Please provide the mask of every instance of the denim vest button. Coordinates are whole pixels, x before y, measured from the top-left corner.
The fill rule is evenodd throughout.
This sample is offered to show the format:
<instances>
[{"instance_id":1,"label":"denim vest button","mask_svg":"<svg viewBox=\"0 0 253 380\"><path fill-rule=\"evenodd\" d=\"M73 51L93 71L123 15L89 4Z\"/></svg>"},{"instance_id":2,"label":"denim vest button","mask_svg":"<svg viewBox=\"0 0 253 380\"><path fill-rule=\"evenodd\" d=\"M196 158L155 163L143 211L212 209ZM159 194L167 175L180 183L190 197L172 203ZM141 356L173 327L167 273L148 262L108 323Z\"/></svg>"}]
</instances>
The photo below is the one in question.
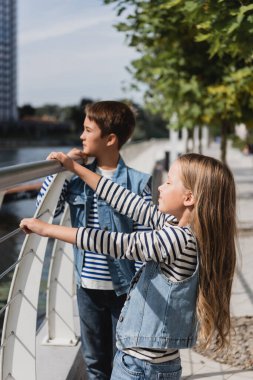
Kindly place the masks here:
<instances>
[{"instance_id":1,"label":"denim vest button","mask_svg":"<svg viewBox=\"0 0 253 380\"><path fill-rule=\"evenodd\" d=\"M120 314L119 321L120 322L122 322L124 319L125 318L121 315Z\"/></svg>"}]
</instances>

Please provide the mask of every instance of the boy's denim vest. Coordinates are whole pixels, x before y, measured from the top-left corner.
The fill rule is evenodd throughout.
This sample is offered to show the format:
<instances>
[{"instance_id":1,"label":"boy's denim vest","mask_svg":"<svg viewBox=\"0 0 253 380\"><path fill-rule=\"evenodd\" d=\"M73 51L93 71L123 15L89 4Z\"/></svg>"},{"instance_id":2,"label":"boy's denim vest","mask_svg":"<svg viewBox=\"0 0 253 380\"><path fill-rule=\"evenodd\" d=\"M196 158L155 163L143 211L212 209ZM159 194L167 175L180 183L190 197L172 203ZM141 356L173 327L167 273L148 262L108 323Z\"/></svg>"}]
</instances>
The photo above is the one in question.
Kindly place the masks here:
<instances>
[{"instance_id":1,"label":"boy's denim vest","mask_svg":"<svg viewBox=\"0 0 253 380\"><path fill-rule=\"evenodd\" d=\"M87 225L90 209L92 205L94 194L93 190L78 177L74 176L71 180L68 188L66 200L69 203L72 226L79 227ZM133 221L117 212L103 200L98 198L97 204L98 206L98 213L100 228L110 231L124 232L129 233L133 231ZM112 179L114 181L135 193L140 195L151 178L148 174L142 173L126 166L123 160L120 158L117 168ZM135 273L135 268L134 261L124 260L116 260L108 256L108 264L114 287L115 292L119 295L126 293L129 287L131 280ZM84 261L84 251L74 246L75 268L77 286L81 286L81 273ZM96 171L96 160L93 163L87 166L91 171Z\"/></svg>"},{"instance_id":2,"label":"boy's denim vest","mask_svg":"<svg viewBox=\"0 0 253 380\"><path fill-rule=\"evenodd\" d=\"M196 306L199 273L198 264L194 273L191 277L179 282L172 282L161 272L160 265L152 261L148 261L137 273L132 281L126 301L123 307L117 324L116 337L118 349L122 349L134 347L161 349L177 349L191 347L195 344L197 336L197 329Z\"/></svg>"}]
</instances>

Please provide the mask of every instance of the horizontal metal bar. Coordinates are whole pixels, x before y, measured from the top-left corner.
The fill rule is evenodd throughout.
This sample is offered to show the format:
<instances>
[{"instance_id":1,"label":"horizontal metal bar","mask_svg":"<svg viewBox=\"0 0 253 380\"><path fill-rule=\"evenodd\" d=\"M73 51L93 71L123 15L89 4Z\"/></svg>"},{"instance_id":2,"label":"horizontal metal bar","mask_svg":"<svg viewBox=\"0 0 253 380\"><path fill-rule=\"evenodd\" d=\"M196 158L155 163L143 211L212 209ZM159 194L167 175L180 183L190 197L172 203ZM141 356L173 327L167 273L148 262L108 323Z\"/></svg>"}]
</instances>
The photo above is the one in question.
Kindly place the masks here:
<instances>
[{"instance_id":1,"label":"horizontal metal bar","mask_svg":"<svg viewBox=\"0 0 253 380\"><path fill-rule=\"evenodd\" d=\"M7 240L12 237L19 233L21 230L20 226L19 228L17 228L9 233L1 237L0 238L0 244L6 240Z\"/></svg>"},{"instance_id":2,"label":"horizontal metal bar","mask_svg":"<svg viewBox=\"0 0 253 380\"><path fill-rule=\"evenodd\" d=\"M45 161L41 161L30 163L20 164L3 168L0 169L0 190L6 190L12 187L25 182L40 178L57 173L61 172L65 170L58 161L54 160L49 160Z\"/></svg>"},{"instance_id":3,"label":"horizontal metal bar","mask_svg":"<svg viewBox=\"0 0 253 380\"><path fill-rule=\"evenodd\" d=\"M0 315L4 312L7 307L11 304L18 295L22 294L23 293L19 290L10 301L5 304L6 305L2 307L0 311Z\"/></svg>"},{"instance_id":4,"label":"horizontal metal bar","mask_svg":"<svg viewBox=\"0 0 253 380\"><path fill-rule=\"evenodd\" d=\"M3 272L0 275L0 281L3 278L17 266L24 258L24 256L23 256L17 260L9 267ZM1 309L0 311L0 316L1 314Z\"/></svg>"},{"instance_id":5,"label":"horizontal metal bar","mask_svg":"<svg viewBox=\"0 0 253 380\"><path fill-rule=\"evenodd\" d=\"M12 237L19 233L21 230L20 226L19 228L17 228L9 233L1 237L0 238L0 244L6 240L7 240ZM37 219L44 215L46 213L51 211L47 209L48 210L46 210L42 213L37 216ZM1 280L1 276L0 278Z\"/></svg>"}]
</instances>

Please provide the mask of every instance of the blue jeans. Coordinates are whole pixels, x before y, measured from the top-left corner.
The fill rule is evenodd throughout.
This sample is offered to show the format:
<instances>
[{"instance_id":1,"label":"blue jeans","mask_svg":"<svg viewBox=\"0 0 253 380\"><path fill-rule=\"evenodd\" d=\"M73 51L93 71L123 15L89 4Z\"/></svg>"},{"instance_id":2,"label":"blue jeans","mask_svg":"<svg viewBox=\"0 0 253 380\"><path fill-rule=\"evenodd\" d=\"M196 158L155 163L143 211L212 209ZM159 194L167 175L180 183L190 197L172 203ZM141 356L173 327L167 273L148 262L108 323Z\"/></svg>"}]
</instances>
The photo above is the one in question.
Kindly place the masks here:
<instances>
[{"instance_id":1,"label":"blue jeans","mask_svg":"<svg viewBox=\"0 0 253 380\"><path fill-rule=\"evenodd\" d=\"M117 351L114 359L112 375L110 380L176 380L180 380L182 371L180 358L162 363L158 364L153 364L143 360L138 359L132 356L126 354L121 351Z\"/></svg>"},{"instance_id":2,"label":"blue jeans","mask_svg":"<svg viewBox=\"0 0 253 380\"><path fill-rule=\"evenodd\" d=\"M111 375L113 358L116 351L115 341L116 325L122 308L125 301L126 295L118 296L116 294L113 290L97 290L81 288L77 288L77 298L79 311L82 349L82 351L87 370L89 380L109 380Z\"/></svg>"}]
</instances>

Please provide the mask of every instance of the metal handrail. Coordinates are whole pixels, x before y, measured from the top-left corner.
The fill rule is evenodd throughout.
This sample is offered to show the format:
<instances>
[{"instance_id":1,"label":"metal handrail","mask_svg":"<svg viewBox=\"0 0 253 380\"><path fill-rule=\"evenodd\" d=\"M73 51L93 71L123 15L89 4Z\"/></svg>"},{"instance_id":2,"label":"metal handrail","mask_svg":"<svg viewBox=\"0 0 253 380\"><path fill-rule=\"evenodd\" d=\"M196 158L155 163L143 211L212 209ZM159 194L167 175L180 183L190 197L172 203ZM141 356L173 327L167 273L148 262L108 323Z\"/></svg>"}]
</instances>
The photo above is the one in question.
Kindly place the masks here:
<instances>
[{"instance_id":1,"label":"metal handrail","mask_svg":"<svg viewBox=\"0 0 253 380\"><path fill-rule=\"evenodd\" d=\"M9 233L1 237L0 238L0 244L6 240L7 240L12 237L14 236L21 231L21 228L19 227ZM44 215L45 213L49 212L49 210L45 210L45 211L37 216L37 219ZM1 280L1 276L0 274L0 278Z\"/></svg>"},{"instance_id":2,"label":"metal handrail","mask_svg":"<svg viewBox=\"0 0 253 380\"><path fill-rule=\"evenodd\" d=\"M17 380L28 379L37 380L36 370L37 340L36 332L39 292L48 238L43 238L35 234L30 234L25 237L18 260L15 264L15 269L10 288L7 304L0 311L1 315L5 311L0 354L0 379L9 378L10 374ZM78 342L74 321L74 281L73 250L71 244L68 248L64 246L60 252L53 252L51 262L57 261L54 266L57 270L52 271L53 280L51 277L47 297L50 301L50 307L45 324L46 336L42 344L54 345L75 346ZM58 162L54 161L43 162L43 171L38 170L26 178L32 179L58 171L65 171L53 177L43 199L35 213L34 217L42 216L44 222L51 223L60 194L65 181L71 179L72 173L64 170ZM36 164L25 164L31 169L38 168ZM17 165L15 169L20 168L19 174L24 170L24 165ZM21 179L16 177L11 184L15 184ZM70 218L68 213L65 220L70 225ZM56 277L60 282L60 286L53 282ZM67 261L63 252L69 256ZM59 286L64 289L59 293ZM24 176L22 176L22 182L24 182ZM26 366L22 365L25 360ZM17 170L12 171L17 174Z\"/></svg>"},{"instance_id":3,"label":"metal handrail","mask_svg":"<svg viewBox=\"0 0 253 380\"><path fill-rule=\"evenodd\" d=\"M58 161L54 160L49 160L47 161L41 161L30 163L20 164L7 167L0 169L0 191L5 190L25 182L40 178L57 173L65 171L65 169Z\"/></svg>"}]
</instances>

